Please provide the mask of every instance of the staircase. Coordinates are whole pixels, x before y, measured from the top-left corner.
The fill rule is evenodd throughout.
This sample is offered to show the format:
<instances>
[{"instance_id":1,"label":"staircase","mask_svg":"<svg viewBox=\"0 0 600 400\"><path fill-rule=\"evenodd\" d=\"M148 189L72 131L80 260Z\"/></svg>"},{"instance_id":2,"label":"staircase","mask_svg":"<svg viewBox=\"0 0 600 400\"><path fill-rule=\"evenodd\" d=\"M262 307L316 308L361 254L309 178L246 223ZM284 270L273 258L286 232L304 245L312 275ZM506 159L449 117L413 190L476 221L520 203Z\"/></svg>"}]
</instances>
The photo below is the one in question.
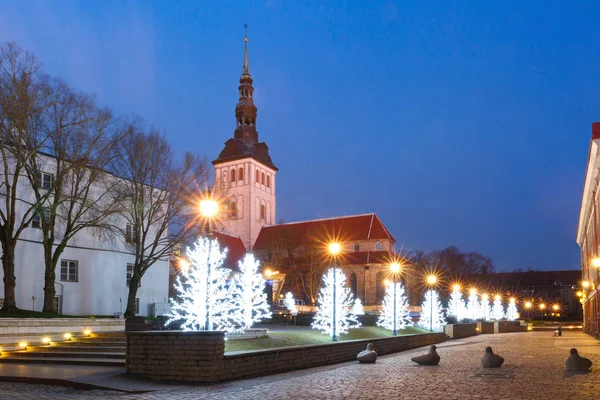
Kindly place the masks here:
<instances>
[{"instance_id":1,"label":"staircase","mask_svg":"<svg viewBox=\"0 0 600 400\"><path fill-rule=\"evenodd\" d=\"M54 364L87 365L112 366L125 366L126 346L126 336L122 333L108 333L104 334L93 334L89 336L73 337L69 340L57 342L51 342L46 345L37 345L27 346L27 350L20 350L4 352L0 353L0 364L5 363L31 363Z\"/></svg>"}]
</instances>

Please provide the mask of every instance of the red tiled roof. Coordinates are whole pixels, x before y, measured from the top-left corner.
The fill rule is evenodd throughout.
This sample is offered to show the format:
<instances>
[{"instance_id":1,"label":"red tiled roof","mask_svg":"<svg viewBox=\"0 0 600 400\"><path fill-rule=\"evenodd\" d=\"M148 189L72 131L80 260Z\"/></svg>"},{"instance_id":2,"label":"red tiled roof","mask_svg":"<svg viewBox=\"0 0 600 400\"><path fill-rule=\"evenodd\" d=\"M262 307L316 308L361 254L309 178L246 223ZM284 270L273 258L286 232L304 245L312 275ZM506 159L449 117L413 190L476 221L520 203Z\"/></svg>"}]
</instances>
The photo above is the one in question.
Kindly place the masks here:
<instances>
[{"instance_id":1,"label":"red tiled roof","mask_svg":"<svg viewBox=\"0 0 600 400\"><path fill-rule=\"evenodd\" d=\"M218 241L221 248L228 248L228 252L224 264L224 266L237 270L238 266L238 261L241 261L244 257L246 253L246 249L242 241L238 236L234 236L221 232L213 232L213 237Z\"/></svg>"},{"instance_id":2,"label":"red tiled roof","mask_svg":"<svg viewBox=\"0 0 600 400\"><path fill-rule=\"evenodd\" d=\"M260 232L254 246L254 250L265 250L276 243L279 240L283 240L288 246L295 247L311 244L315 241L325 241L331 237L338 237L344 241L352 241L374 239L388 239L395 240L389 231L375 213L305 221L263 227Z\"/></svg>"}]
</instances>

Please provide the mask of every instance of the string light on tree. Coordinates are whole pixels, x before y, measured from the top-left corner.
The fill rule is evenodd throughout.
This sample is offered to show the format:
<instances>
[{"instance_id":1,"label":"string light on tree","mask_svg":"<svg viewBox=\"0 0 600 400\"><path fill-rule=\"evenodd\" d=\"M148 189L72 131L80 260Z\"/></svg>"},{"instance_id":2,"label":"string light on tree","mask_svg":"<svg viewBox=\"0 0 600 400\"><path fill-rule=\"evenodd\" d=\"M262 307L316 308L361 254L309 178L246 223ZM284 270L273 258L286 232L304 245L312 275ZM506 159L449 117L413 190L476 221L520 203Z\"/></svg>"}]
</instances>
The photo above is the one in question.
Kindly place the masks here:
<instances>
[{"instance_id":1,"label":"string light on tree","mask_svg":"<svg viewBox=\"0 0 600 400\"><path fill-rule=\"evenodd\" d=\"M377 325L390 330L394 331L394 298L393 293L395 284L396 294L396 330L405 328L410 322L408 310L408 302L403 285L399 282L395 283L389 281L386 287L386 293L383 302L383 308L377 322Z\"/></svg>"},{"instance_id":2,"label":"string light on tree","mask_svg":"<svg viewBox=\"0 0 600 400\"><path fill-rule=\"evenodd\" d=\"M501 297L500 295L496 295L494 301L492 311L492 319L496 320L500 320L504 318L505 317L504 308L501 301Z\"/></svg>"},{"instance_id":3,"label":"string light on tree","mask_svg":"<svg viewBox=\"0 0 600 400\"><path fill-rule=\"evenodd\" d=\"M364 307L360 298L356 298L354 302L354 304L352 308L352 312L356 315L364 315Z\"/></svg>"},{"instance_id":4,"label":"string light on tree","mask_svg":"<svg viewBox=\"0 0 600 400\"><path fill-rule=\"evenodd\" d=\"M360 327L360 324L352 310L354 300L351 290L345 286L345 282L346 278L343 272L337 268L332 268L327 271L323 278L323 284L319 292L317 309L311 328L319 330L333 339L334 331L336 335L347 333L348 329ZM335 293L335 305L334 302L334 291ZM334 315L334 308L337 312Z\"/></svg>"},{"instance_id":5,"label":"string light on tree","mask_svg":"<svg viewBox=\"0 0 600 400\"><path fill-rule=\"evenodd\" d=\"M208 320L208 330L219 330L232 331L236 329L226 315L227 304L229 297L228 282L226 281L231 271L222 267L224 261L227 254L227 249L221 250L217 241L201 236L186 252L187 258L186 268L181 268L181 275L177 277L175 284L176 298L171 300L171 308L167 325L173 322L182 322L181 329L187 331L206 330L206 321Z\"/></svg>"},{"instance_id":6,"label":"string light on tree","mask_svg":"<svg viewBox=\"0 0 600 400\"><path fill-rule=\"evenodd\" d=\"M513 321L517 319L518 314L518 310L517 310L515 298L510 298L509 300L509 304L507 308L506 314L506 318L511 321Z\"/></svg>"},{"instance_id":7,"label":"string light on tree","mask_svg":"<svg viewBox=\"0 0 600 400\"><path fill-rule=\"evenodd\" d=\"M431 331L439 329L444 325L444 317L442 309L442 305L439 299L439 296L436 290L430 289L425 294L425 299L421 306L421 314L419 322L420 326L427 328Z\"/></svg>"},{"instance_id":8,"label":"string light on tree","mask_svg":"<svg viewBox=\"0 0 600 400\"><path fill-rule=\"evenodd\" d=\"M285 297L284 303L285 307L289 310L291 314L295 316L298 312L292 292L288 292Z\"/></svg>"},{"instance_id":9,"label":"string light on tree","mask_svg":"<svg viewBox=\"0 0 600 400\"><path fill-rule=\"evenodd\" d=\"M240 272L235 275L232 281L232 290L230 294L229 314L236 328L245 329L250 329L253 324L265 318L271 318L271 313L265 290L265 281L259 271L260 264L252 254L246 254L243 260L238 263Z\"/></svg>"},{"instance_id":10,"label":"string light on tree","mask_svg":"<svg viewBox=\"0 0 600 400\"><path fill-rule=\"evenodd\" d=\"M454 316L458 322L467 317L466 312L466 305L464 300L462 297L461 288L459 284L455 284L449 300L448 315L450 316Z\"/></svg>"},{"instance_id":11,"label":"string light on tree","mask_svg":"<svg viewBox=\"0 0 600 400\"><path fill-rule=\"evenodd\" d=\"M479 303L476 289L472 288L469 292L468 302L467 307L467 314L468 314L467 318L471 319L474 321L478 319L479 317L480 306Z\"/></svg>"},{"instance_id":12,"label":"string light on tree","mask_svg":"<svg viewBox=\"0 0 600 400\"><path fill-rule=\"evenodd\" d=\"M480 318L485 321L491 319L491 309L490 305L489 296L486 294L482 294L482 299L480 303Z\"/></svg>"}]
</instances>

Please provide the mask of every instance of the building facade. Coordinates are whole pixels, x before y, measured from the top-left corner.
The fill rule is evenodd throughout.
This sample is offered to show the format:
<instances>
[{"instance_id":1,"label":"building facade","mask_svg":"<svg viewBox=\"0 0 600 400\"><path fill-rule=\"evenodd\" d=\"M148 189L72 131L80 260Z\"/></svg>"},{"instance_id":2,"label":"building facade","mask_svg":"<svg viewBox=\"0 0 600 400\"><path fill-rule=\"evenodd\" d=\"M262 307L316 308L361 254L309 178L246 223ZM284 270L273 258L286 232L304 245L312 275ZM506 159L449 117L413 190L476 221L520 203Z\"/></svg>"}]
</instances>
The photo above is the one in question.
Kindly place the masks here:
<instances>
[{"instance_id":1,"label":"building facade","mask_svg":"<svg viewBox=\"0 0 600 400\"><path fill-rule=\"evenodd\" d=\"M124 312L127 304L129 280L131 276L135 256L127 237L133 233L133 227L122 217L114 216L114 224L121 227L125 235L112 235L102 234L90 229L84 229L75 234L64 250L57 265L55 287L56 292L55 303L60 314L73 315L94 315L113 316ZM41 311L43 307L45 263L40 220L37 215L21 234L15 250L16 304L19 309ZM169 263L167 259L156 262L144 275L137 293L136 302L138 315L151 316L156 304L163 305L168 303ZM16 211L21 217L35 200L33 189L28 180L24 177L20 181L17 194L21 208L17 207ZM40 174L40 187L44 188L44 182L53 182L54 178L52 158L40 155L40 164L46 165L45 172ZM0 267L0 308L3 304L4 284L3 280L4 272ZM93 186L91 192L101 192L105 187ZM107 179L119 179L107 173ZM55 231L60 235L60 225Z\"/></svg>"},{"instance_id":2,"label":"building facade","mask_svg":"<svg viewBox=\"0 0 600 400\"><path fill-rule=\"evenodd\" d=\"M599 210L600 206L599 188L600 172L600 122L592 123L592 133L585 175L576 240L581 249L581 260L582 276L581 287L583 294L582 300L584 324L584 331L590 334L597 335L600 331L599 327L600 307L598 288L600 288L600 276L599 272L600 262L600 220Z\"/></svg>"}]
</instances>

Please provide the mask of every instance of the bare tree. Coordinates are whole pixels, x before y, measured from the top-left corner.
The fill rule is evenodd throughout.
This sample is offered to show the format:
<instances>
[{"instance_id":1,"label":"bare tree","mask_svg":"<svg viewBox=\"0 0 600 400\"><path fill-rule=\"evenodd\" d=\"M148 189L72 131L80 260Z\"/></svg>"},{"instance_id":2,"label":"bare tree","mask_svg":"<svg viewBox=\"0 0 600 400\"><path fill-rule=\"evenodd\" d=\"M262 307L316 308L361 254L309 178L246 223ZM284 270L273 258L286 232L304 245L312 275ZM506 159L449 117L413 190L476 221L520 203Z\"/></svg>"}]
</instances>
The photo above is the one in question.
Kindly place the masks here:
<instances>
[{"instance_id":1,"label":"bare tree","mask_svg":"<svg viewBox=\"0 0 600 400\"><path fill-rule=\"evenodd\" d=\"M188 240L190 235L195 235L197 231L194 219L196 214L195 205L190 203L195 190L207 181L205 159L186 152L181 163L177 161L167 140L157 132L144 133L138 123L133 123L129 134L119 142L117 159L115 167L122 179L118 187L119 197L123 199L124 208L122 212L127 225L117 227L135 256L132 275L129 284L129 292L125 315L135 315L135 300L140 281L149 268L160 260L167 260L169 255L179 244Z\"/></svg>"},{"instance_id":2,"label":"bare tree","mask_svg":"<svg viewBox=\"0 0 600 400\"><path fill-rule=\"evenodd\" d=\"M45 128L48 138L39 156L31 158L26 166L28 178L34 190L37 207L36 213L42 233L45 267L43 312L57 312L54 300L55 294L56 267L66 247L76 234L84 230L101 234L110 231L110 216L119 212L121 203L115 198L117 179L105 171L115 155L115 144L122 135L112 119L110 111L97 108L92 98L84 94L74 92L62 81L54 80L49 82L52 100L47 112ZM50 172L53 178L50 187L39 187L45 183L38 177Z\"/></svg>"},{"instance_id":3,"label":"bare tree","mask_svg":"<svg viewBox=\"0 0 600 400\"><path fill-rule=\"evenodd\" d=\"M311 242L303 247L302 255L298 263L297 267L299 271L303 289L305 294L311 305L315 305L322 283L322 279L325 268L325 264L321 247L317 243L313 238Z\"/></svg>"},{"instance_id":4,"label":"bare tree","mask_svg":"<svg viewBox=\"0 0 600 400\"><path fill-rule=\"evenodd\" d=\"M2 199L0 210L0 242L2 246L2 263L4 275L4 301L3 310L11 312L17 309L15 293L16 282L15 273L15 249L19 238L34 216L37 203L21 196L27 173L27 167L50 136L45 128L45 118L49 103L48 88L40 72L41 67L34 55L25 52L14 43L0 44L0 150L2 158L2 170L0 178L0 195ZM49 194L45 194L40 200L45 200Z\"/></svg>"}]
</instances>

